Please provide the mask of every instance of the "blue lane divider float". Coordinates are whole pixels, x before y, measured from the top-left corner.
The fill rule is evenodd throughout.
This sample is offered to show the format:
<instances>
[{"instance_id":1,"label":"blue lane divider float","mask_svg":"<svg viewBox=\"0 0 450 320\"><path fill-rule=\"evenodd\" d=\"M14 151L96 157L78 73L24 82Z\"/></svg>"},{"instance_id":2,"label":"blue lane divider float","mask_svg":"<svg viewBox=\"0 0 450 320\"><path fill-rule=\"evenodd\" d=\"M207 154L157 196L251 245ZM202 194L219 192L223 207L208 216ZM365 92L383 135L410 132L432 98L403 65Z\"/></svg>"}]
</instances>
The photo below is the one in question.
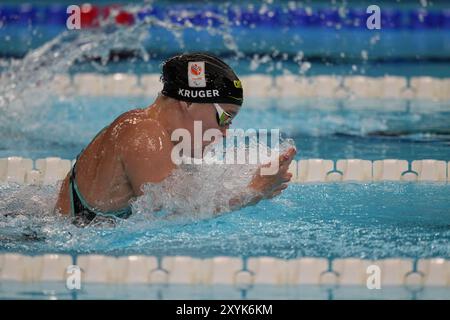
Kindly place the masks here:
<instances>
[{"instance_id":1,"label":"blue lane divider float","mask_svg":"<svg viewBox=\"0 0 450 320\"><path fill-rule=\"evenodd\" d=\"M66 11L68 7L61 5L51 5L45 7L44 12L45 18L44 22L45 24L58 26L59 25L65 25L66 23L67 15Z\"/></svg>"},{"instance_id":2,"label":"blue lane divider float","mask_svg":"<svg viewBox=\"0 0 450 320\"><path fill-rule=\"evenodd\" d=\"M401 12L397 10L387 9L383 9L383 12L381 16L381 23L383 28L390 29L396 29L401 28L401 27L403 23L403 16Z\"/></svg>"},{"instance_id":3,"label":"blue lane divider float","mask_svg":"<svg viewBox=\"0 0 450 320\"><path fill-rule=\"evenodd\" d=\"M442 11L442 27L448 29L450 29L450 9L447 9Z\"/></svg>"},{"instance_id":4,"label":"blue lane divider float","mask_svg":"<svg viewBox=\"0 0 450 320\"><path fill-rule=\"evenodd\" d=\"M439 13L429 12L425 10L416 10L409 13L409 23L408 27L411 29L418 29L437 28L441 27L442 23L441 14Z\"/></svg>"},{"instance_id":5,"label":"blue lane divider float","mask_svg":"<svg viewBox=\"0 0 450 320\"><path fill-rule=\"evenodd\" d=\"M318 14L320 21L320 25L323 27L329 27L333 28L341 23L339 13L337 9L321 9Z\"/></svg>"},{"instance_id":6,"label":"blue lane divider float","mask_svg":"<svg viewBox=\"0 0 450 320\"><path fill-rule=\"evenodd\" d=\"M212 5L176 4L169 7L161 5L155 5L149 10L145 10L138 13L138 19L142 19L148 16L154 16L160 19L166 17L174 23L183 23L188 21L195 25L202 26L212 25L217 26L221 24L220 19L216 18L216 14L225 13L232 24L248 27L262 26L315 27L327 27L339 25L351 28L365 28L365 21L369 15L364 8L351 8L341 15L337 9L321 8L289 8L281 6L241 6L235 5L230 7L225 11L221 7ZM423 9L409 10L401 10L389 8L384 8L381 15L383 27L392 28L427 29L450 28L450 10L427 10ZM53 4L45 5L33 5L29 4L13 5L0 5L0 21L7 24L47 24L64 25L67 18L66 6ZM183 13L192 13L184 16Z\"/></svg>"},{"instance_id":7,"label":"blue lane divider float","mask_svg":"<svg viewBox=\"0 0 450 320\"><path fill-rule=\"evenodd\" d=\"M334 8L315 7L309 8L291 8L280 5L257 5L253 6L243 5L222 6L218 5L176 4L171 6L157 5L140 11L134 19L121 19L115 18L118 24L126 25L152 17L178 25L197 26L204 28L209 26L223 30L223 24L227 22L230 27L229 32L241 52L251 55L258 54L265 54L275 48L281 52L295 56L301 50L305 55L335 57L343 54L348 58L360 58L362 50L366 51L370 59L384 58L388 52L390 57L403 58L426 57L448 59L450 35L447 31L450 27L450 10L419 10L384 8L381 16L383 29L379 32L379 40L373 43L367 33L366 24L367 14L365 8L352 8L345 10ZM51 4L31 5L9 5L0 5L0 39L7 39L0 50L1 55L21 56L31 49L36 48L66 29L67 6ZM189 28L181 31L185 51L201 49L218 53L229 52L221 36L212 34L205 30ZM149 28L150 39L144 46L154 54L166 56L180 51L179 39L165 27L152 25ZM94 28L98 25L95 21L102 18L111 6L92 6L91 10L82 12L82 27Z\"/></svg>"}]
</instances>

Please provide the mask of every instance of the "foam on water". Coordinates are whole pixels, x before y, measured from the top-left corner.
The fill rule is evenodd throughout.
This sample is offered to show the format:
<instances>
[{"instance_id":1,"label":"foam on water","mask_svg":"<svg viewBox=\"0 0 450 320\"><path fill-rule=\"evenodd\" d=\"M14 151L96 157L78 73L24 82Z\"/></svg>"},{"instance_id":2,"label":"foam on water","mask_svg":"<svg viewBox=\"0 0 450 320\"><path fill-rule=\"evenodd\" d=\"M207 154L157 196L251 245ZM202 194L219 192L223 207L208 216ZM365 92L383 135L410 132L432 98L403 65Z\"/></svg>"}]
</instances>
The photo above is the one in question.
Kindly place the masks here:
<instances>
[{"instance_id":1,"label":"foam on water","mask_svg":"<svg viewBox=\"0 0 450 320\"><path fill-rule=\"evenodd\" d=\"M42 233L42 229L47 223L51 224L55 223L59 216L54 215L53 212L56 202L59 185L45 186L41 186L21 185L13 183L6 184L2 183L0 187L0 238L3 245L7 247L10 242L18 242L37 241L41 240L46 236Z\"/></svg>"}]
</instances>

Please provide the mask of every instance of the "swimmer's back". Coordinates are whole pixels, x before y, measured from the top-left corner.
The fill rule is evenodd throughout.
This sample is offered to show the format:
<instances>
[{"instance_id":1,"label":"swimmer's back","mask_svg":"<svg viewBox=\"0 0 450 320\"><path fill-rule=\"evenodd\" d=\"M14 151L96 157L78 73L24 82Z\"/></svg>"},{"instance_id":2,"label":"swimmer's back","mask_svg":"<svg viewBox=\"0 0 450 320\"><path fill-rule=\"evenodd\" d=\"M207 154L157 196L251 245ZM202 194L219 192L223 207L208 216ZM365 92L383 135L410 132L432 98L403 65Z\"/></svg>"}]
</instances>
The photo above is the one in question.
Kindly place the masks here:
<instances>
[{"instance_id":1,"label":"swimmer's back","mask_svg":"<svg viewBox=\"0 0 450 320\"><path fill-rule=\"evenodd\" d=\"M92 206L100 209L104 211L113 211L123 208L128 205L128 201L134 196L134 192L124 169L122 158L124 144L128 144L125 140L130 133L143 121L156 121L151 119L147 111L143 109L134 109L121 115L112 122L108 127L104 128L80 154L76 163L76 182L80 191L87 202ZM63 194L60 198L57 205L62 213L69 213L70 209L68 190L69 180L67 176L61 191ZM145 131L140 133L145 135Z\"/></svg>"}]
</instances>

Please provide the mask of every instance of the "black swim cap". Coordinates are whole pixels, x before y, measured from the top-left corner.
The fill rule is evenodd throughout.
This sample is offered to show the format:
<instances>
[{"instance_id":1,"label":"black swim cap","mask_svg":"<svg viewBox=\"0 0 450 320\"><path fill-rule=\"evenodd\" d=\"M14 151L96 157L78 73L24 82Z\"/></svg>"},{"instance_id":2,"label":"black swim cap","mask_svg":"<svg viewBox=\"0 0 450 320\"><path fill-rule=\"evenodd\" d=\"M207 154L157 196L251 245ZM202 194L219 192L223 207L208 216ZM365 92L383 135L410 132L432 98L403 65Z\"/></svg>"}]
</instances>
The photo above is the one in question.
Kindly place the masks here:
<instances>
[{"instance_id":1,"label":"black swim cap","mask_svg":"<svg viewBox=\"0 0 450 320\"><path fill-rule=\"evenodd\" d=\"M210 54L204 53L192 53L178 55L171 58L164 62L161 79L164 85L162 92L164 95L175 99L189 102L204 103L226 103L242 105L243 101L243 91L241 83L239 79L230 67L220 59Z\"/></svg>"}]
</instances>

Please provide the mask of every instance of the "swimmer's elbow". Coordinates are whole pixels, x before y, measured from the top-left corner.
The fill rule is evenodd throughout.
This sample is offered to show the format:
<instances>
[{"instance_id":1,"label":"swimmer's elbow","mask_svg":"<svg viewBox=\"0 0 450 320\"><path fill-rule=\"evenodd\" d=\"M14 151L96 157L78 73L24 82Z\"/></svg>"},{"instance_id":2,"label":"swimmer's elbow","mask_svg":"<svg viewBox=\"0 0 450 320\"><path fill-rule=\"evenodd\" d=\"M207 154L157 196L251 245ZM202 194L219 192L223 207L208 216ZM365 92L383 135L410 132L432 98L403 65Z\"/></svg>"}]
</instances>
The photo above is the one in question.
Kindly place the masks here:
<instances>
[{"instance_id":1,"label":"swimmer's elbow","mask_svg":"<svg viewBox=\"0 0 450 320\"><path fill-rule=\"evenodd\" d=\"M66 177L62 184L60 191L58 195L58 199L55 205L55 207L53 211L55 215L56 214L69 215L71 212L70 196L69 193L70 192L69 187L69 179Z\"/></svg>"}]
</instances>

